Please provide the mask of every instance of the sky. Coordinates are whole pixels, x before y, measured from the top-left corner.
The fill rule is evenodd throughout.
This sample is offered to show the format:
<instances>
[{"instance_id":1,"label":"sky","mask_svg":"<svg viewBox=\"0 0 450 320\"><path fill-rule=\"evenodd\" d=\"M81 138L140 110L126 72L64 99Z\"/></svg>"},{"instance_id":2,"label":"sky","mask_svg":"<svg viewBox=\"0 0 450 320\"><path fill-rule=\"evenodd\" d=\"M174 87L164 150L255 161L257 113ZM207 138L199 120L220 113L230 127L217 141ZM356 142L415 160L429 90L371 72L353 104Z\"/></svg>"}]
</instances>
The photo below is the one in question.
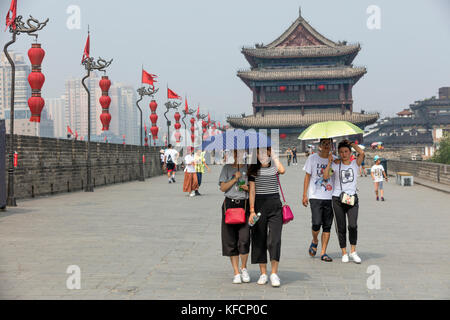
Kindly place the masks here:
<instances>
[{"instance_id":1,"label":"sky","mask_svg":"<svg viewBox=\"0 0 450 320\"><path fill-rule=\"evenodd\" d=\"M166 99L166 86L182 96L187 96L190 107L196 109L199 104L202 113L209 111L214 119L224 122L227 114L251 113L252 94L250 90L236 75L237 70L250 67L241 52L242 46L251 46L258 43L268 44L284 32L296 19L301 5L302 16L319 32L333 41L345 40L351 43L360 43L362 48L352 64L367 67L367 72L353 88L354 110L378 111L383 117L393 115L415 101L438 95L438 87L450 86L450 0L342 0L301 1L287 0L229 0L225 1L201 0L175 0L167 1L145 0L112 1L104 0L18 0L18 13L27 18L29 14L41 21L50 18L49 24L39 33L39 41L47 53L41 68L47 79L42 90L43 97L53 98L64 94L64 81L70 78L81 78L86 73L80 63L87 35L88 24L91 32L91 56L114 60L107 73L112 81L139 86L142 64L146 71L158 75L157 87L161 87L156 97L161 109ZM34 38L20 34L17 41L9 49L26 54ZM372 4L380 9L380 29L369 29L366 24L372 13L366 11ZM5 16L11 0L0 0L0 25L5 26ZM0 39L3 45L10 39L10 34L0 27ZM80 28L75 24L78 16L69 10L73 6L79 9Z\"/></svg>"}]
</instances>

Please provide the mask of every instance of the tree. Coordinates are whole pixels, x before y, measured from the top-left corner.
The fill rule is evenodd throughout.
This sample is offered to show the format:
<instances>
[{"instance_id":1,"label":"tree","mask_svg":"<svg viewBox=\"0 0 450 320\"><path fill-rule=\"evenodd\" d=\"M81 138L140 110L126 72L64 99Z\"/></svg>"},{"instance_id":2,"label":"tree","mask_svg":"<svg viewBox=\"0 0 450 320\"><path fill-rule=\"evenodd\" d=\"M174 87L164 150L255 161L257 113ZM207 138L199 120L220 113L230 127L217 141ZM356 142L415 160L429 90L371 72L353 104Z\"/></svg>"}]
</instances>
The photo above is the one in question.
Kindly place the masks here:
<instances>
[{"instance_id":1,"label":"tree","mask_svg":"<svg viewBox=\"0 0 450 320\"><path fill-rule=\"evenodd\" d=\"M441 139L439 143L439 148L434 155L431 160L437 163L450 164L450 134L446 133Z\"/></svg>"}]
</instances>

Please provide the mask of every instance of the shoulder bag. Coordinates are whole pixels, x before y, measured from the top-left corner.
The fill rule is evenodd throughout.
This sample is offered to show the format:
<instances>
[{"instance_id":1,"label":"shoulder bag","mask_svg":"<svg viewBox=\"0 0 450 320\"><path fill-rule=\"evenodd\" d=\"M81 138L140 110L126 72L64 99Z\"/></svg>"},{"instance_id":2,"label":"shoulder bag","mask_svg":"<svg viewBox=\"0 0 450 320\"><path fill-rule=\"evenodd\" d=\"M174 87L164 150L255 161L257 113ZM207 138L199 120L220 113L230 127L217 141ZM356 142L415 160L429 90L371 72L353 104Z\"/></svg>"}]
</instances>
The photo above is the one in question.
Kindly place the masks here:
<instances>
[{"instance_id":1,"label":"shoulder bag","mask_svg":"<svg viewBox=\"0 0 450 320\"><path fill-rule=\"evenodd\" d=\"M288 223L294 219L294 216L291 209L290 209L289 205L286 204L286 202L282 188L280 182L279 177L277 172L276 176L277 176L278 183L280 187L280 190L282 194L283 202L284 203L282 207L283 220L283 224L287 224Z\"/></svg>"},{"instance_id":2,"label":"shoulder bag","mask_svg":"<svg viewBox=\"0 0 450 320\"><path fill-rule=\"evenodd\" d=\"M226 199L224 200L225 218L225 223L228 224L241 224L245 223L246 219L245 213L246 203L247 199L246 201L245 199L244 208L232 208L226 209Z\"/></svg>"}]
</instances>

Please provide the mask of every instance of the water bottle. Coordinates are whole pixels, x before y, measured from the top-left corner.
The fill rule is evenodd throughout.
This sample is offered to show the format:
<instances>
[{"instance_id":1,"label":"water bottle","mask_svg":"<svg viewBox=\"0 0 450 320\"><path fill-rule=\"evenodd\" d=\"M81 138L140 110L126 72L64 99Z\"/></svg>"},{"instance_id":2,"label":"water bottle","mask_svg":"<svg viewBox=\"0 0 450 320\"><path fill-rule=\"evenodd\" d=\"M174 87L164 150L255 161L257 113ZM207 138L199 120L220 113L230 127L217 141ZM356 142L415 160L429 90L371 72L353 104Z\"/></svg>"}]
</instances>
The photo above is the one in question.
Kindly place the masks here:
<instances>
[{"instance_id":1,"label":"water bottle","mask_svg":"<svg viewBox=\"0 0 450 320\"><path fill-rule=\"evenodd\" d=\"M249 221L248 223L250 227L253 227L260 218L261 214L259 211L254 218L254 220L253 218L254 222L252 225L249 218Z\"/></svg>"}]
</instances>

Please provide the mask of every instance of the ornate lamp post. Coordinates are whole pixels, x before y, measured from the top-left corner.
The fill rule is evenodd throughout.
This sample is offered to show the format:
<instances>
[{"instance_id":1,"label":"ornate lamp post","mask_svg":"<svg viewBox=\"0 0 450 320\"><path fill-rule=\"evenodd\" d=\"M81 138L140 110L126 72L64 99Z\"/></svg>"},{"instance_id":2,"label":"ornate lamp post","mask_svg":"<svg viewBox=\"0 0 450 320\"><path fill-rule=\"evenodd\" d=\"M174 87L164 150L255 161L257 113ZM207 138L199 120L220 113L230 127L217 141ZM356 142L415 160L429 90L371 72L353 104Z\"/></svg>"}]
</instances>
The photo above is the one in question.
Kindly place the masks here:
<instances>
[{"instance_id":1,"label":"ornate lamp post","mask_svg":"<svg viewBox=\"0 0 450 320\"><path fill-rule=\"evenodd\" d=\"M185 131L185 138L184 136L185 143L185 147L187 147L187 140L186 136L187 128L186 124L184 120L187 117L185 116L191 115L195 113L195 110L193 109L191 109L186 106L184 110L183 109L183 114L182 121L184 125Z\"/></svg>"},{"instance_id":2,"label":"ornate lamp post","mask_svg":"<svg viewBox=\"0 0 450 320\"><path fill-rule=\"evenodd\" d=\"M149 96L153 98L153 95L156 94L159 89L152 88L150 87L146 89L145 87L141 87L137 89L137 91L140 96L140 98L136 101L136 105L140 112L140 143L141 151L143 151L142 145L143 143L142 139L143 125L142 109L139 107L139 103L143 98L145 96ZM142 157L139 158L140 168L140 176L139 181L145 181L143 163L142 159L144 158ZM146 136L146 144L147 146L147 141L148 139ZM145 129L145 134L147 135L146 131Z\"/></svg>"},{"instance_id":3,"label":"ornate lamp post","mask_svg":"<svg viewBox=\"0 0 450 320\"><path fill-rule=\"evenodd\" d=\"M170 144L170 129L171 121L167 118L166 114L171 110L169 109L178 109L178 108L181 104L181 102L171 101L167 101L165 104L167 110L164 113L164 117L166 118L167 124L167 136L168 144Z\"/></svg>"},{"instance_id":4,"label":"ornate lamp post","mask_svg":"<svg viewBox=\"0 0 450 320\"><path fill-rule=\"evenodd\" d=\"M111 65L112 59L108 62L100 57L95 62L93 57L87 57L82 63L87 71L87 75L82 79L82 84L85 89L87 93L88 99L88 139L87 146L88 150L87 165L87 180L85 192L93 192L93 187L91 179L91 168L90 145L90 140L91 124L90 117L91 113L90 111L91 109L90 92L88 88L85 83L85 81L90 75L91 71L96 70L101 71L105 71L105 69Z\"/></svg>"},{"instance_id":5,"label":"ornate lamp post","mask_svg":"<svg viewBox=\"0 0 450 320\"><path fill-rule=\"evenodd\" d=\"M40 22L30 15L30 18L26 21L27 27L22 20L22 16L15 17L9 27L9 32L12 33L12 40L6 43L4 47L4 53L11 67L11 88L10 92L11 94L10 117L10 149L9 156L8 179L8 187L7 206L16 206L16 202L14 194L14 119L15 75L15 64L7 50L9 46L16 42L17 35L24 33L36 37L36 42L38 36L35 32L42 30L46 25L50 19L45 20L44 22ZM41 103L39 103L39 108Z\"/></svg>"}]
</instances>

